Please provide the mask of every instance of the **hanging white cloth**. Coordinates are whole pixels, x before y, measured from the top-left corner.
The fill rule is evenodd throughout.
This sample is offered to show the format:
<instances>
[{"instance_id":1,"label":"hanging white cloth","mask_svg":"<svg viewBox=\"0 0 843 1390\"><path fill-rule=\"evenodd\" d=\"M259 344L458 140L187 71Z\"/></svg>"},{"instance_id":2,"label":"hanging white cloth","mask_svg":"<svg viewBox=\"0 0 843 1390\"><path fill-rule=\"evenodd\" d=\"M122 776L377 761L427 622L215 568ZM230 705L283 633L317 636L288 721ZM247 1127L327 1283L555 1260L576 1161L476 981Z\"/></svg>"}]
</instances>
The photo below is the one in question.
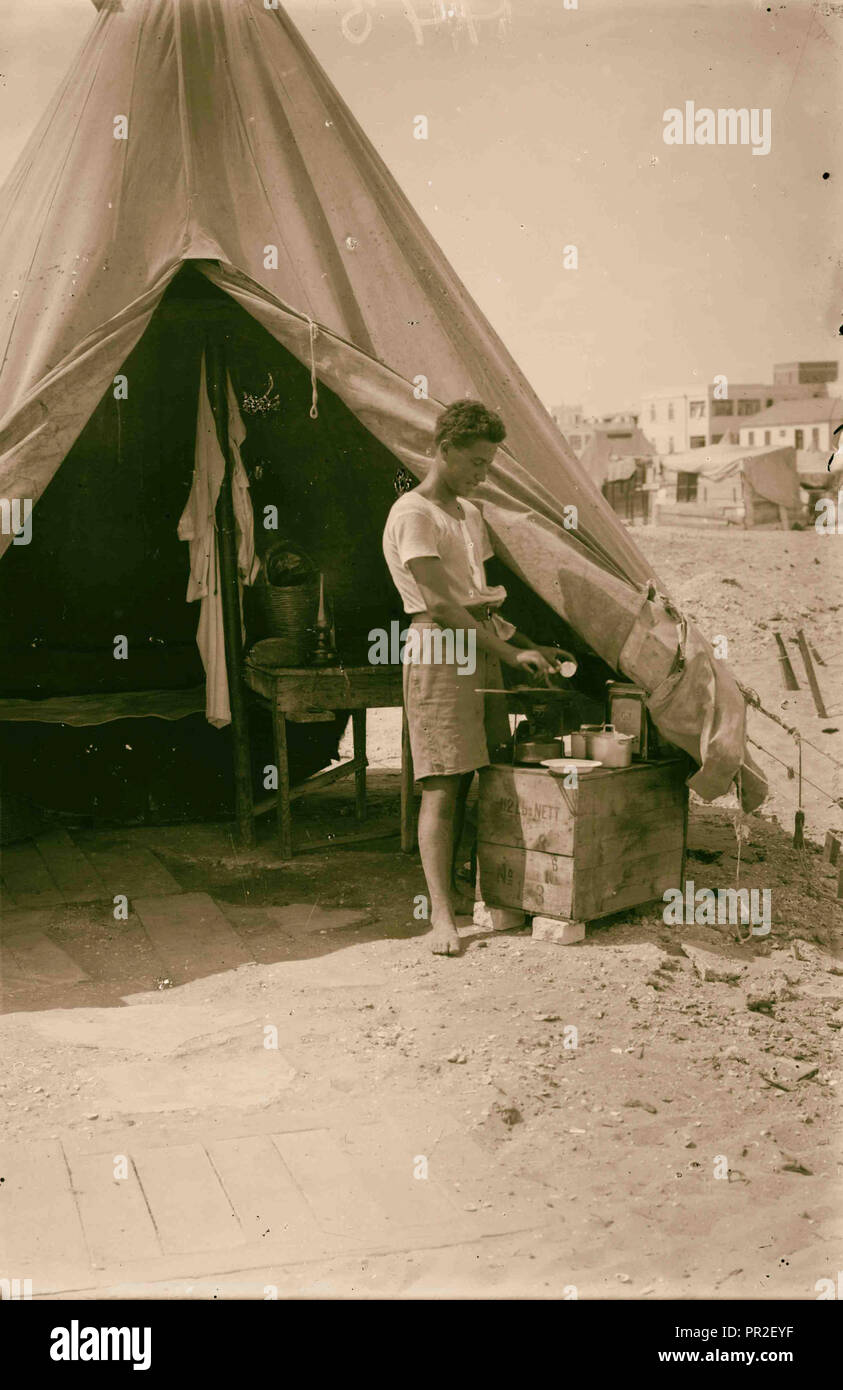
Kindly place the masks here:
<instances>
[{"instance_id":1,"label":"hanging white cloth","mask_svg":"<svg viewBox=\"0 0 843 1390\"><path fill-rule=\"evenodd\" d=\"M219 554L216 526L216 507L225 470L225 465L207 392L205 356L203 352L197 418L193 483L187 503L178 525L178 536L190 545L190 575L186 596L188 602L202 599L196 638L206 674L206 719L215 726L223 727L231 721L224 639ZM242 584L252 584L260 567L254 545L254 522L248 480L239 452L246 433L230 378L227 373L229 440L232 459L232 492L237 538L237 552L242 634Z\"/></svg>"}]
</instances>

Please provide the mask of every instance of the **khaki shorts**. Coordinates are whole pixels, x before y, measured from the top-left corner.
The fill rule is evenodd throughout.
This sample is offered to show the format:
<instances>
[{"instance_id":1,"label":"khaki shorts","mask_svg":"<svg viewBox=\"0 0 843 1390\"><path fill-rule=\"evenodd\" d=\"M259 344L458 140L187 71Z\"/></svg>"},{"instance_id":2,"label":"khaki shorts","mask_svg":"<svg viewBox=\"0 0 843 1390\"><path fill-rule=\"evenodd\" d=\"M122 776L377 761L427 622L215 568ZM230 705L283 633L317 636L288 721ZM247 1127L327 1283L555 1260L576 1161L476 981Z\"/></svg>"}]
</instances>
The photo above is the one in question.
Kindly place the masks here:
<instances>
[{"instance_id":1,"label":"khaki shorts","mask_svg":"<svg viewBox=\"0 0 843 1390\"><path fill-rule=\"evenodd\" d=\"M415 776L418 781L433 776L465 774L488 764L490 751L510 738L510 728L505 696L489 696L477 692L485 688L502 689L503 683L499 659L478 645L476 649L476 670L471 674L459 674L460 667L453 662L405 663L403 673L404 698ZM410 626L421 631L439 626L429 621L414 619ZM477 618L478 624L493 630L492 621Z\"/></svg>"}]
</instances>

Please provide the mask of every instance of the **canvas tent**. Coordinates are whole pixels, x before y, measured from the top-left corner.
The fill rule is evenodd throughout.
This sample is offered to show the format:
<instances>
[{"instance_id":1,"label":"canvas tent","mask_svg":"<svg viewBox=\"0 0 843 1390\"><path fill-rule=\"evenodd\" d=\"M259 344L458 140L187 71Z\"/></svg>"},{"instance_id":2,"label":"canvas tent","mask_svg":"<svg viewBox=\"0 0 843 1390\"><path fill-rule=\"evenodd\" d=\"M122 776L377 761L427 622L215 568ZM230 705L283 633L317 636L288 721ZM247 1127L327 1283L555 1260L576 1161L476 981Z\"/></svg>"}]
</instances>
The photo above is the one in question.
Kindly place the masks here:
<instances>
[{"instance_id":1,"label":"canvas tent","mask_svg":"<svg viewBox=\"0 0 843 1390\"><path fill-rule=\"evenodd\" d=\"M653 446L637 426L613 424L598 427L581 457L581 465L591 479L601 490L615 512L630 521L649 520L651 490L647 485L652 474Z\"/></svg>"},{"instance_id":2,"label":"canvas tent","mask_svg":"<svg viewBox=\"0 0 843 1390\"><path fill-rule=\"evenodd\" d=\"M795 450L791 447L761 449L718 445L661 456L662 486L658 499L660 515L672 511L685 517L739 522L746 527L769 524L791 527L802 513Z\"/></svg>"},{"instance_id":3,"label":"canvas tent","mask_svg":"<svg viewBox=\"0 0 843 1390\"><path fill-rule=\"evenodd\" d=\"M153 514L146 513L145 555L160 548L162 587L176 572L174 526L189 485L192 445L184 421L195 419L203 303L217 313L233 346L235 389L260 385L271 368L283 399L277 432L267 423L264 446L281 501L303 511L348 622L359 634L393 603L379 550L379 527L394 496L389 485L397 462L421 478L429 463L432 424L442 404L464 394L480 397L503 413L509 435L479 499L514 601L509 610L542 635L569 631L609 669L647 687L653 716L666 739L687 750L700 766L691 784L706 798L724 794L741 767L744 803L758 805L766 784L745 749L745 701L726 667L664 597L660 581L584 470L283 11L254 0L104 0L80 55L15 167L0 202L0 498L34 498L32 546L12 549L1 564L83 588L96 609L105 602L100 583L88 584L85 536L69 555L61 549L61 518L52 519L53 551L39 541L39 518L71 470L61 502L85 508L92 531L103 508L127 512L133 482L148 490L150 469L136 440L147 432L151 458L165 459ZM131 564L112 529L99 543L94 570L111 565L114 590L128 589L124 613L147 568ZM73 491L85 463L99 487L80 500ZM112 382L121 370L130 380L128 400L115 407ZM135 473L123 476L120 459L132 448ZM319 391L318 419L309 416L313 383ZM427 378L429 399L416 399L418 377ZM183 624L196 626L182 596Z\"/></svg>"},{"instance_id":4,"label":"canvas tent","mask_svg":"<svg viewBox=\"0 0 843 1390\"><path fill-rule=\"evenodd\" d=\"M608 482L622 481L634 475L636 460L649 461L654 455L653 445L636 425L618 425L597 426L593 436L581 457L581 465L593 482L599 487Z\"/></svg>"}]
</instances>

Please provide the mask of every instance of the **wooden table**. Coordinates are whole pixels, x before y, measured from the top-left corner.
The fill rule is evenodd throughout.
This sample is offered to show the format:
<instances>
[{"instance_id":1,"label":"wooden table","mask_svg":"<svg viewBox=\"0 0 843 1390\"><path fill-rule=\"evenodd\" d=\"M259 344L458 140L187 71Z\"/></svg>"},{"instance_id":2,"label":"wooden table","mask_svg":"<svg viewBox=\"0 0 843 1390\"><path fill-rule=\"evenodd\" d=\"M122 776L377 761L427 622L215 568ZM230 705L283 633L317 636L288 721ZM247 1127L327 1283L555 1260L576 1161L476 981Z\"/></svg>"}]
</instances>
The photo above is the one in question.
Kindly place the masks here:
<instances>
[{"instance_id":1,"label":"wooden table","mask_svg":"<svg viewBox=\"0 0 843 1390\"><path fill-rule=\"evenodd\" d=\"M270 667L249 656L243 665L246 685L269 705L272 718L278 781L276 810L281 859L293 858L291 802L309 791L354 773L355 780L355 812L358 823L366 819L366 712L368 708L403 707L402 667L387 665L350 667L300 668ZM342 709L351 709L353 736L353 758L317 773L291 788L287 749L286 721L312 722ZM415 846L413 815L413 771L405 712L402 721L401 762L401 849L411 853ZM331 844L364 837L359 834L333 836Z\"/></svg>"}]
</instances>

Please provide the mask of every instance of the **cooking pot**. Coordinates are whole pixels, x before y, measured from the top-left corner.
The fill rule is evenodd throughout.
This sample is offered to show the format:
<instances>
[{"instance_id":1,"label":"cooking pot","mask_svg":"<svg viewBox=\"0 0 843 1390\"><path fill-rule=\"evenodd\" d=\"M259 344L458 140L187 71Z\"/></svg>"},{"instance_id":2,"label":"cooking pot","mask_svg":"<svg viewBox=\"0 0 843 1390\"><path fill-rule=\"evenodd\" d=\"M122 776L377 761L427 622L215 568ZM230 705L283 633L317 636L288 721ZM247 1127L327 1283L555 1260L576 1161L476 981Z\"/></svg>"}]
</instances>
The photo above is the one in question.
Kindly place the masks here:
<instances>
[{"instance_id":1,"label":"cooking pot","mask_svg":"<svg viewBox=\"0 0 843 1390\"><path fill-rule=\"evenodd\" d=\"M556 740L515 742L513 760L517 763L541 764L544 760L560 758L564 755L564 746L562 738Z\"/></svg>"},{"instance_id":2,"label":"cooking pot","mask_svg":"<svg viewBox=\"0 0 843 1390\"><path fill-rule=\"evenodd\" d=\"M631 765L634 735L617 732L612 725L604 725L599 731L591 732L587 737L588 756L601 762L606 767L619 768Z\"/></svg>"},{"instance_id":3,"label":"cooking pot","mask_svg":"<svg viewBox=\"0 0 843 1390\"><path fill-rule=\"evenodd\" d=\"M576 758L583 759L591 759L597 756L592 753L589 741L595 732L600 732L603 726L598 724L583 724L578 731L571 733L571 755Z\"/></svg>"}]
</instances>

